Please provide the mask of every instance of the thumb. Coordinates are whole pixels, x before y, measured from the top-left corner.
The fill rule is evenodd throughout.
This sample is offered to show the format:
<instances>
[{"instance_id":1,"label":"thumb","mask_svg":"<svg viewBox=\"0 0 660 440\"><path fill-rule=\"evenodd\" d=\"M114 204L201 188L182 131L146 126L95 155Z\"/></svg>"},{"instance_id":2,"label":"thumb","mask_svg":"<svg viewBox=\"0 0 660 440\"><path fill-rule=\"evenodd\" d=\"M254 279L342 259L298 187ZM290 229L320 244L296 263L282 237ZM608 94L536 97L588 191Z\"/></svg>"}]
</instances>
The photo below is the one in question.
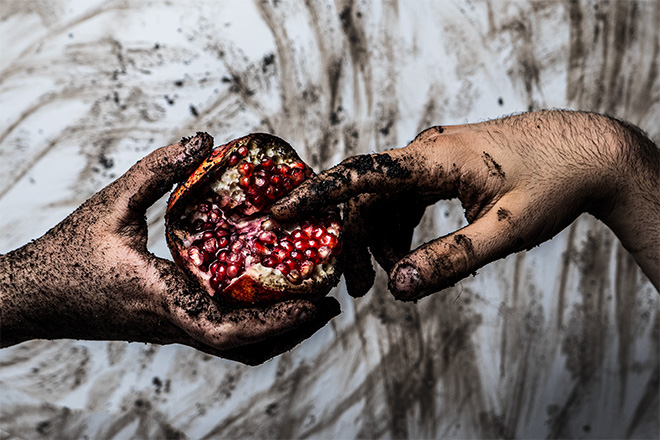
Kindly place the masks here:
<instances>
[{"instance_id":1,"label":"thumb","mask_svg":"<svg viewBox=\"0 0 660 440\"><path fill-rule=\"evenodd\" d=\"M453 285L485 265L509 254L523 249L526 244L524 237L530 237L533 231L520 228L518 223L515 205L507 205L507 200L503 197L497 204L476 221L453 233L422 245L406 256L395 265L390 272L389 289L398 300L413 301Z\"/></svg>"},{"instance_id":2,"label":"thumb","mask_svg":"<svg viewBox=\"0 0 660 440\"><path fill-rule=\"evenodd\" d=\"M117 182L121 187L120 191L128 197L128 207L129 211L141 216L146 209L171 189L173 184L183 179L197 167L210 152L213 147L213 138L206 133L198 132L195 137L182 139L179 143L157 149L132 166ZM120 200L126 200L126 197L121 197Z\"/></svg>"}]
</instances>

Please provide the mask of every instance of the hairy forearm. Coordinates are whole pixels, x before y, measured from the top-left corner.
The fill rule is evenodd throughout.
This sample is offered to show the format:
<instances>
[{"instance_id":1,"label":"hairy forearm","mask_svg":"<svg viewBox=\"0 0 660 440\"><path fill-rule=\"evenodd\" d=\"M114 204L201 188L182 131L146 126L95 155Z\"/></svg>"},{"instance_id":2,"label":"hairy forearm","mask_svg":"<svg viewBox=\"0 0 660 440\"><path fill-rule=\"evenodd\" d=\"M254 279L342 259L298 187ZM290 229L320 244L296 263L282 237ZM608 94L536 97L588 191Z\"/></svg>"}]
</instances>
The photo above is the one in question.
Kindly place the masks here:
<instances>
[{"instance_id":1,"label":"hairy forearm","mask_svg":"<svg viewBox=\"0 0 660 440\"><path fill-rule=\"evenodd\" d=\"M613 120L614 128L616 135L612 143L613 163L618 168L613 171L617 177L612 203L608 210L602 214L602 219L617 235L626 249L633 255L637 262L656 288L660 290L660 149L638 128L621 121Z\"/></svg>"},{"instance_id":2,"label":"hairy forearm","mask_svg":"<svg viewBox=\"0 0 660 440\"><path fill-rule=\"evenodd\" d=\"M2 309L2 319L0 323L0 345L6 347L33 339L59 339L64 338L98 340L128 340L165 343L177 338L181 331L163 322L139 304L111 296L103 288L93 291L81 289L76 278L88 270L73 263L70 268L64 255L53 256L53 246L42 238L0 257L0 294Z\"/></svg>"},{"instance_id":3,"label":"hairy forearm","mask_svg":"<svg viewBox=\"0 0 660 440\"><path fill-rule=\"evenodd\" d=\"M2 347L13 345L30 339L47 337L50 323L54 322L54 308L51 303L56 296L55 289L51 287L50 270L43 265L35 245L31 243L7 254L0 256L0 293L2 312L0 343Z\"/></svg>"}]
</instances>

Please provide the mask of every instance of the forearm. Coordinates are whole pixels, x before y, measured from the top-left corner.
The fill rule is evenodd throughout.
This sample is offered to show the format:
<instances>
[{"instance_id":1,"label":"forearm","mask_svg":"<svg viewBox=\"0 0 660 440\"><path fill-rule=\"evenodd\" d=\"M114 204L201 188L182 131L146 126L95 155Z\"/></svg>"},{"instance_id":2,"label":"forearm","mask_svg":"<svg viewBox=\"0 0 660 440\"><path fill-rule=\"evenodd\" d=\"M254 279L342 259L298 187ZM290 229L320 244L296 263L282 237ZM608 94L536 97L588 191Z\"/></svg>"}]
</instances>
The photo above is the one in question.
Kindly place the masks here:
<instances>
[{"instance_id":1,"label":"forearm","mask_svg":"<svg viewBox=\"0 0 660 440\"><path fill-rule=\"evenodd\" d=\"M55 317L53 303L56 293L50 286L49 271L41 262L34 244L30 244L4 255L0 256L0 294L2 309L2 319L0 323L0 343L2 347L13 345L34 338L46 338L50 330L58 333L62 328L49 328Z\"/></svg>"},{"instance_id":2,"label":"forearm","mask_svg":"<svg viewBox=\"0 0 660 440\"><path fill-rule=\"evenodd\" d=\"M54 256L51 244L40 242L43 238L0 257L0 294L2 309L0 344L5 347L33 339L60 339L65 338L95 340L127 340L165 343L176 339L181 331L165 323L138 301L114 296L100 287L92 291L81 289L77 282L79 276L90 276L91 269L75 264L68 266L66 255Z\"/></svg>"},{"instance_id":3,"label":"forearm","mask_svg":"<svg viewBox=\"0 0 660 440\"><path fill-rule=\"evenodd\" d=\"M660 290L660 150L645 134L635 127L620 121L614 121L616 137L612 144L613 163L618 164L617 170L616 190L612 198L612 203L600 218L613 230L627 250L633 255L637 262L656 288Z\"/></svg>"}]
</instances>

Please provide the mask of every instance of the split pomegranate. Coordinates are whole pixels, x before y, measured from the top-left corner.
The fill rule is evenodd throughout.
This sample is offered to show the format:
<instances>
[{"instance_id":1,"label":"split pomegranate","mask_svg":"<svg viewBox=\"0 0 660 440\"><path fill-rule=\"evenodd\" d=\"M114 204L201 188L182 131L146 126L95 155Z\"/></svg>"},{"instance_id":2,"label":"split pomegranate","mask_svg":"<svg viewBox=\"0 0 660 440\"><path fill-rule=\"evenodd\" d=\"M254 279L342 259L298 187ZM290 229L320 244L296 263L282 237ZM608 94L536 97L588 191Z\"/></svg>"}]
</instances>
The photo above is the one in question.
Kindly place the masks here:
<instances>
[{"instance_id":1,"label":"split pomegranate","mask_svg":"<svg viewBox=\"0 0 660 440\"><path fill-rule=\"evenodd\" d=\"M341 250L341 225L337 209L332 209L298 223L281 224L269 215L270 206L314 174L285 141L269 134L251 134L216 148L185 182L176 188L169 200L166 218L166 231L167 241L175 261L198 280L204 289L215 299L236 304L267 304L296 297L315 299L322 297L338 282L341 274L336 259Z\"/></svg>"}]
</instances>

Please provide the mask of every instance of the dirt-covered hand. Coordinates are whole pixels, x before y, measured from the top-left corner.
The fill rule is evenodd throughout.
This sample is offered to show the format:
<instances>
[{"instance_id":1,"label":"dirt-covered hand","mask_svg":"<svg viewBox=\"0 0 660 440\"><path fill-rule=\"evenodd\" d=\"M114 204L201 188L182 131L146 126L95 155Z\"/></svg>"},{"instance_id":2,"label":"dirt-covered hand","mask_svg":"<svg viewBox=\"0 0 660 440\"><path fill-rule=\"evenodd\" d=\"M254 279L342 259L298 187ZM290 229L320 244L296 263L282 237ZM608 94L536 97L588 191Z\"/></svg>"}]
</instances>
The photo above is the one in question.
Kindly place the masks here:
<instances>
[{"instance_id":1,"label":"dirt-covered hand","mask_svg":"<svg viewBox=\"0 0 660 440\"><path fill-rule=\"evenodd\" d=\"M65 338L151 342L162 344L177 343L189 345L213 354L253 364L262 362L306 338L339 312L337 301L325 299L316 304L300 300L280 303L268 308L225 310L209 299L173 262L156 257L147 250L146 210L178 181L186 177L213 148L212 138L203 132L194 137L157 150L137 163L124 175L92 197L68 217L42 237L18 249L0 257L0 293L2 297L2 347L35 338Z\"/></svg>"},{"instance_id":2,"label":"dirt-covered hand","mask_svg":"<svg viewBox=\"0 0 660 440\"><path fill-rule=\"evenodd\" d=\"M291 218L325 205L344 202L345 232L344 238L345 274L348 291L353 297L365 294L373 284L374 274L368 250L389 275L389 288L399 300L415 300L452 285L488 263L512 253L533 247L554 236L583 212L589 212L607 223L619 237L657 287L659 278L658 271L660 200L658 181L660 158L657 147L637 128L608 117L584 112L546 111L518 115L482 123L457 126L433 127L422 132L406 147L377 154L352 157L303 184L271 209L279 219ZM468 226L409 251L413 232L428 205L447 198L459 198L465 210Z\"/></svg>"}]
</instances>

